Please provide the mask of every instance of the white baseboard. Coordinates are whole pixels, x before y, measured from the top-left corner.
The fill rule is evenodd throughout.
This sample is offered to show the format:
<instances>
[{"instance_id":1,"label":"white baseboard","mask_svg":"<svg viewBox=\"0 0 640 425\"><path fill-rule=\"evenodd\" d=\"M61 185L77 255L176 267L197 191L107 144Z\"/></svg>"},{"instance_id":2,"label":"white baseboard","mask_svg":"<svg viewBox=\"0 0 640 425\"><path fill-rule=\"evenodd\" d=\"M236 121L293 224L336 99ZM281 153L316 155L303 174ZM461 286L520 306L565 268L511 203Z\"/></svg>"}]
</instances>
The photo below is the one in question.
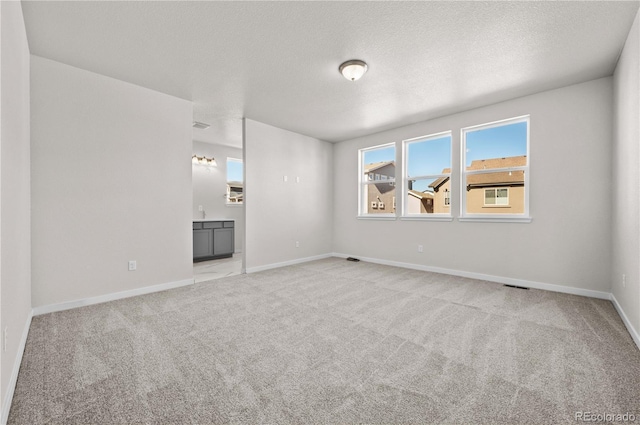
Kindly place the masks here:
<instances>
[{"instance_id":1,"label":"white baseboard","mask_svg":"<svg viewBox=\"0 0 640 425\"><path fill-rule=\"evenodd\" d=\"M297 259L283 262L270 264L256 267L246 268L246 273L252 273L288 266L298 264L321 259L329 258L336 255L330 253L325 254Z\"/></svg>"},{"instance_id":2,"label":"white baseboard","mask_svg":"<svg viewBox=\"0 0 640 425\"><path fill-rule=\"evenodd\" d=\"M33 314L33 310L31 310L28 315L19 344L18 349L9 381L7 392L2 403L2 408L0 416L0 425L6 425L8 418L16 385L21 364Z\"/></svg>"},{"instance_id":3,"label":"white baseboard","mask_svg":"<svg viewBox=\"0 0 640 425\"><path fill-rule=\"evenodd\" d=\"M554 292L558 292L595 298L609 300L611 294L607 292L598 291L572 287L531 281L464 271L401 262L356 256L358 258L363 261L368 262L411 269L445 274L512 285L536 289L540 289ZM337 253L333 253L334 257L347 258L348 254Z\"/></svg>"},{"instance_id":4,"label":"white baseboard","mask_svg":"<svg viewBox=\"0 0 640 425\"><path fill-rule=\"evenodd\" d=\"M124 291L87 298L60 303L36 307L33 310L33 315L35 316L72 309L75 308L97 304L130 297L163 291L189 285L194 284L194 279L186 279L184 280L176 281Z\"/></svg>"},{"instance_id":5,"label":"white baseboard","mask_svg":"<svg viewBox=\"0 0 640 425\"><path fill-rule=\"evenodd\" d=\"M635 343L640 350L640 335L638 331L634 327L631 322L626 315L620 304L618 302L613 293L610 294L610 299L622 320Z\"/></svg>"}]
</instances>

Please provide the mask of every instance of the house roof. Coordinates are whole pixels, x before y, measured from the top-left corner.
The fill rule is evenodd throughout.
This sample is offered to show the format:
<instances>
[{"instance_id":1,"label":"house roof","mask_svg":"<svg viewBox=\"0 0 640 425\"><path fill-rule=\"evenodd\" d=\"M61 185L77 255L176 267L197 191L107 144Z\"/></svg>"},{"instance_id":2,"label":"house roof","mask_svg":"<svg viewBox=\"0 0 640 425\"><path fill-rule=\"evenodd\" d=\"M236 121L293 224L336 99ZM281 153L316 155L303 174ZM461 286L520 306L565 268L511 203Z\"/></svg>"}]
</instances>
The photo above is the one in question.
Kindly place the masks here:
<instances>
[{"instance_id":1,"label":"house roof","mask_svg":"<svg viewBox=\"0 0 640 425\"><path fill-rule=\"evenodd\" d=\"M467 187L507 186L520 185L524 185L524 171L520 170L516 171L506 171L467 175ZM496 169L512 167L525 166L527 161L526 155L520 156L498 158L494 158L479 160L473 160L467 171Z\"/></svg>"},{"instance_id":2,"label":"house roof","mask_svg":"<svg viewBox=\"0 0 640 425\"><path fill-rule=\"evenodd\" d=\"M469 187L503 186L524 185L524 171L520 171L491 173L470 175L467 176L467 186Z\"/></svg>"},{"instance_id":3,"label":"house roof","mask_svg":"<svg viewBox=\"0 0 640 425\"><path fill-rule=\"evenodd\" d=\"M415 190L410 190L409 189L408 194L420 199L429 198L431 198L431 200L434 196L434 194L430 192L422 192Z\"/></svg>"},{"instance_id":4,"label":"house roof","mask_svg":"<svg viewBox=\"0 0 640 425\"><path fill-rule=\"evenodd\" d=\"M472 187L505 186L524 185L524 171L520 170L516 171L505 171L467 175L467 186ZM519 156L499 158L493 158L481 160L474 160L468 168L467 166L467 171L486 170L525 166L527 159L525 155ZM437 192L440 187L449 180L449 176L441 177L433 181L429 186ZM446 174L451 172L451 168L445 168L441 173Z\"/></svg>"},{"instance_id":5,"label":"house roof","mask_svg":"<svg viewBox=\"0 0 640 425\"><path fill-rule=\"evenodd\" d=\"M445 177L441 177L433 181L429 186L435 190L437 192L442 185L447 182L450 178L451 177L447 176ZM445 170L449 170L450 169L445 169ZM445 172L444 170L442 171ZM446 171L449 172L451 171Z\"/></svg>"},{"instance_id":6,"label":"house roof","mask_svg":"<svg viewBox=\"0 0 640 425\"><path fill-rule=\"evenodd\" d=\"M231 181L227 182L227 185L231 187L236 187L243 188L243 182L235 181Z\"/></svg>"},{"instance_id":7,"label":"house roof","mask_svg":"<svg viewBox=\"0 0 640 425\"><path fill-rule=\"evenodd\" d=\"M395 168L395 161L382 161L384 162L379 162L368 164L365 165L365 174L369 173L384 167L388 165L393 165Z\"/></svg>"},{"instance_id":8,"label":"house roof","mask_svg":"<svg viewBox=\"0 0 640 425\"><path fill-rule=\"evenodd\" d=\"M507 168L510 167L525 166L527 159L526 155L521 155L523 156L518 156L477 160L472 161L471 165L467 167L467 171L487 169Z\"/></svg>"}]
</instances>

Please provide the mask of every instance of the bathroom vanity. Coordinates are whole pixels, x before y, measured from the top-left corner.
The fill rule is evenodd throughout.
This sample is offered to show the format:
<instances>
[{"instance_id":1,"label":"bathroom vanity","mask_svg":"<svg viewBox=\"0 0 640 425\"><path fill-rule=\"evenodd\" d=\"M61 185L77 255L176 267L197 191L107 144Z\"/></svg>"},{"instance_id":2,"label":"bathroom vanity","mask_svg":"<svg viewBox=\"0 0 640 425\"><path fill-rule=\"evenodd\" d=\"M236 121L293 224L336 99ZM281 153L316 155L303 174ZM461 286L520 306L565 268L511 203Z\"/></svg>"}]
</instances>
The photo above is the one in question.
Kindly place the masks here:
<instances>
[{"instance_id":1,"label":"bathroom vanity","mask_svg":"<svg viewBox=\"0 0 640 425\"><path fill-rule=\"evenodd\" d=\"M193 262L232 257L234 250L234 220L193 220Z\"/></svg>"}]
</instances>

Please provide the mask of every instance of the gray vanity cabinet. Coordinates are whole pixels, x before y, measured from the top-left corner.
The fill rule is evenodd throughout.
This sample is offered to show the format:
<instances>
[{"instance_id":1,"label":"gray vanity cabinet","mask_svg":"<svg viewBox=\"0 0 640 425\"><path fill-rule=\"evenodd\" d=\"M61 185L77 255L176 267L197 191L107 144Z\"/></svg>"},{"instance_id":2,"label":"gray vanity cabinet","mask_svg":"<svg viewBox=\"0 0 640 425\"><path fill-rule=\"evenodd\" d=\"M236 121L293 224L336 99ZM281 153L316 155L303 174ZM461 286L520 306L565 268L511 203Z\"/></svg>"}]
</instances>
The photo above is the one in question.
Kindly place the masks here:
<instances>
[{"instance_id":1,"label":"gray vanity cabinet","mask_svg":"<svg viewBox=\"0 0 640 425\"><path fill-rule=\"evenodd\" d=\"M234 251L234 221L193 221L193 261L195 262L221 258L227 258L232 256Z\"/></svg>"},{"instance_id":2,"label":"gray vanity cabinet","mask_svg":"<svg viewBox=\"0 0 640 425\"><path fill-rule=\"evenodd\" d=\"M194 260L199 259L205 257L210 257L214 255L213 239L212 235L213 229L193 229L193 256Z\"/></svg>"}]
</instances>

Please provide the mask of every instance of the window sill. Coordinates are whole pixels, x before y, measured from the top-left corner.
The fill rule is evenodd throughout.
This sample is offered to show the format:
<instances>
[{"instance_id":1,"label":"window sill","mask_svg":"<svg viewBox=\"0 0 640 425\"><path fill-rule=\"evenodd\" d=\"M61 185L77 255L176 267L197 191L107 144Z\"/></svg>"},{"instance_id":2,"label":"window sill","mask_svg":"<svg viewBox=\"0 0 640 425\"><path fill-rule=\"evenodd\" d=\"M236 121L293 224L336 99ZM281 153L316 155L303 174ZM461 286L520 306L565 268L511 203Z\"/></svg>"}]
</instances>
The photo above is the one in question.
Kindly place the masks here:
<instances>
[{"instance_id":1,"label":"window sill","mask_svg":"<svg viewBox=\"0 0 640 425\"><path fill-rule=\"evenodd\" d=\"M509 217L487 216L488 217L480 216L469 216L465 217L459 217L458 220L460 222L493 222L516 223L530 223L532 220L532 218L523 216Z\"/></svg>"},{"instance_id":2,"label":"window sill","mask_svg":"<svg viewBox=\"0 0 640 425\"><path fill-rule=\"evenodd\" d=\"M228 204L224 204L228 207L243 207L244 204L242 203L226 203Z\"/></svg>"},{"instance_id":3,"label":"window sill","mask_svg":"<svg viewBox=\"0 0 640 425\"><path fill-rule=\"evenodd\" d=\"M424 214L426 215L416 216L406 216L400 217L400 220L413 221L432 221L449 222L453 221L453 217L451 216L438 216L430 215Z\"/></svg>"},{"instance_id":4,"label":"window sill","mask_svg":"<svg viewBox=\"0 0 640 425\"><path fill-rule=\"evenodd\" d=\"M357 216L357 219L362 220L386 220L388 221L392 220L394 221L398 218L394 215L384 215L381 214L377 215L363 215Z\"/></svg>"}]
</instances>

